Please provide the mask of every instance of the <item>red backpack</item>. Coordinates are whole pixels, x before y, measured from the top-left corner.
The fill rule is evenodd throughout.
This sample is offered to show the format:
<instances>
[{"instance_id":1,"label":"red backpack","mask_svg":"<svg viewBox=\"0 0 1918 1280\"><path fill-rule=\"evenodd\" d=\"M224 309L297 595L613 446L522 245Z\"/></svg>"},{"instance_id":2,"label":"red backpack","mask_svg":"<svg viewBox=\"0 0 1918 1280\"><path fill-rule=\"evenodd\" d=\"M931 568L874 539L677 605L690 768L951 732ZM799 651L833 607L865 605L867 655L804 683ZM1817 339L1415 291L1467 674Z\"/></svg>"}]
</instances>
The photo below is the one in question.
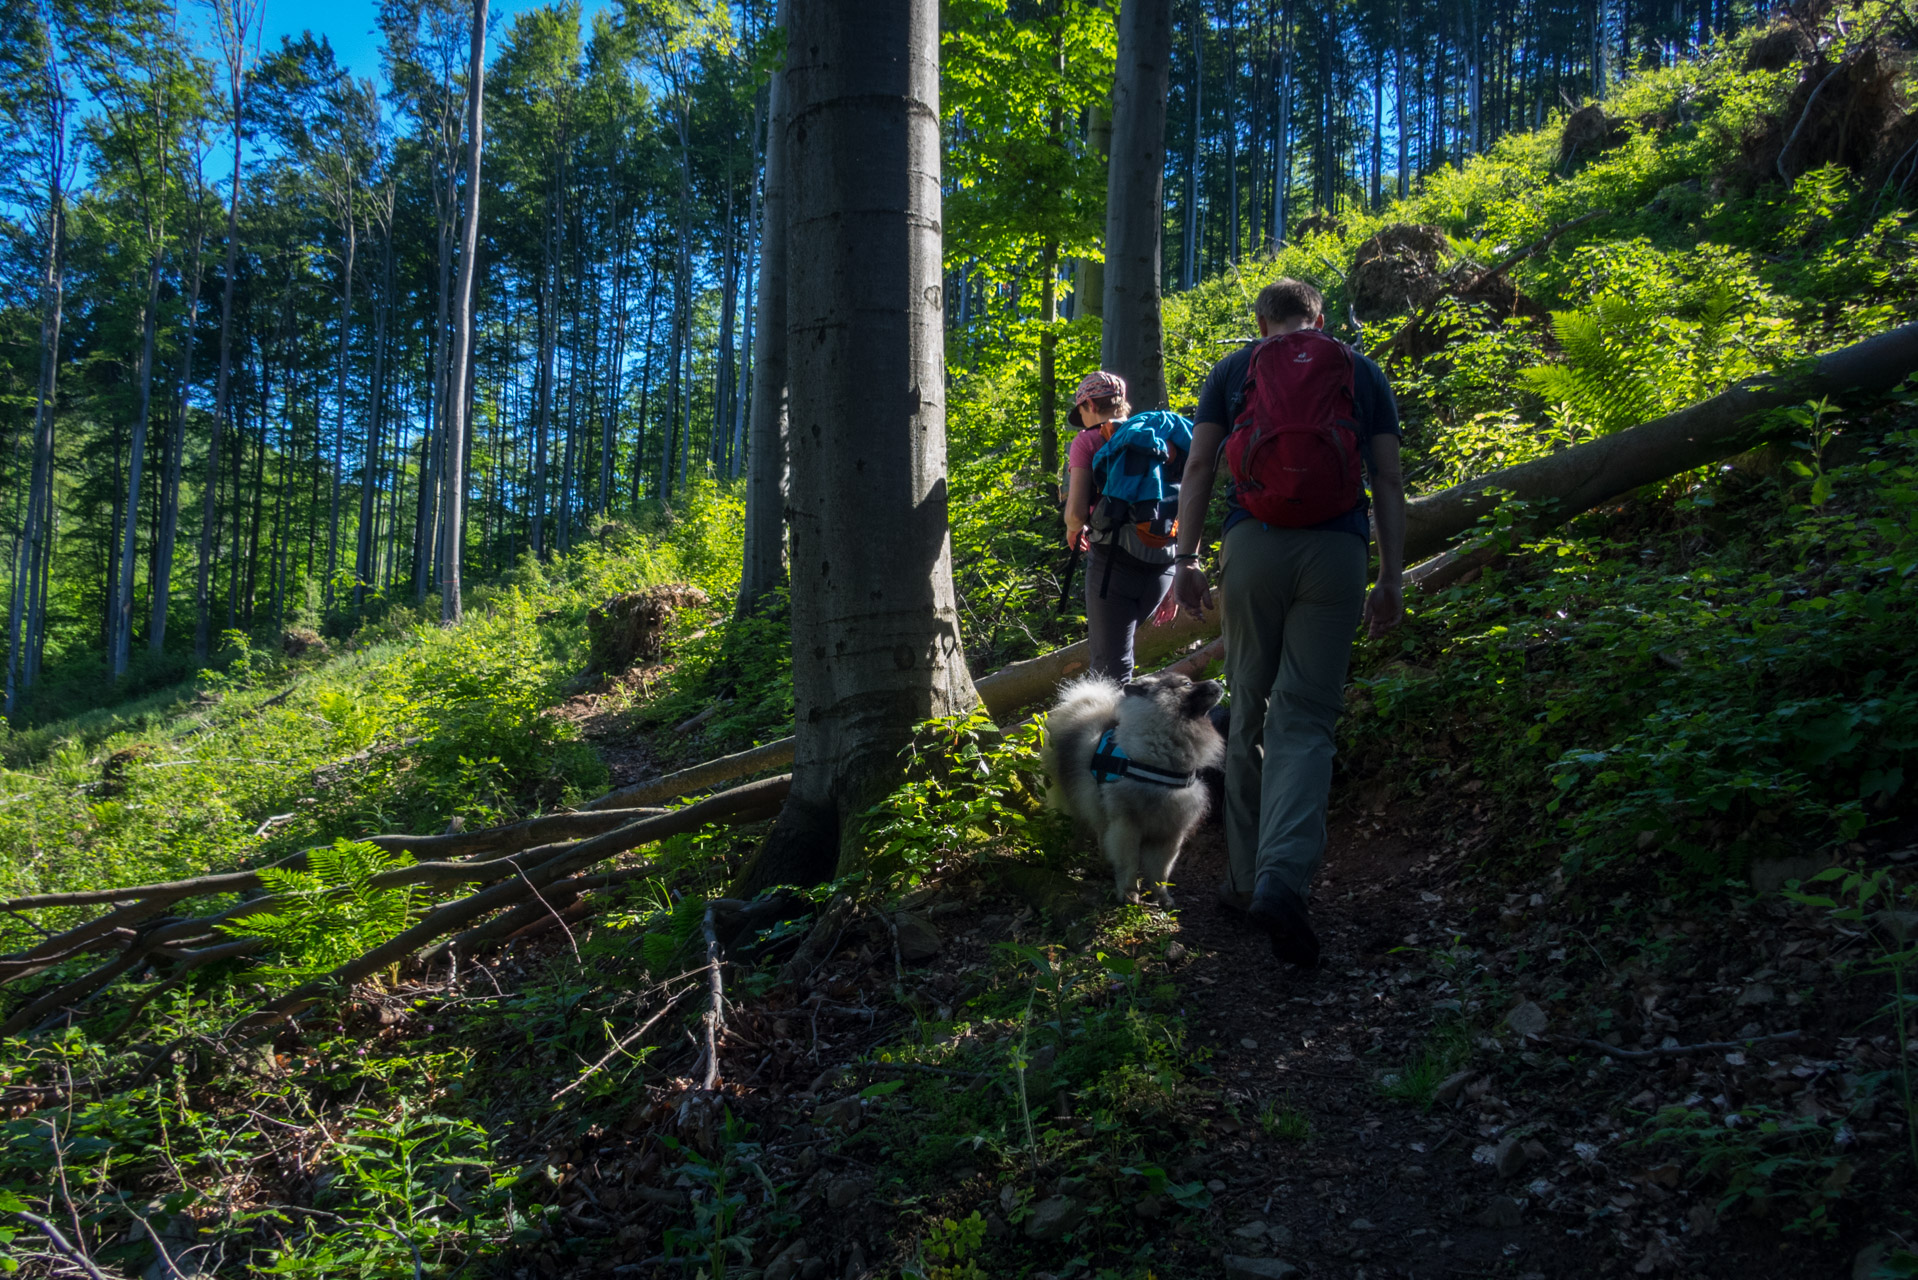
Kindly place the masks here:
<instances>
[{"instance_id":1,"label":"red backpack","mask_svg":"<svg viewBox=\"0 0 1918 1280\"><path fill-rule=\"evenodd\" d=\"M1244 407L1226 441L1225 452L1235 500L1256 520L1285 528L1303 528L1326 522L1351 510L1363 499L1355 403L1355 364L1350 348L1312 327L1262 341L1254 350L1244 386Z\"/></svg>"}]
</instances>

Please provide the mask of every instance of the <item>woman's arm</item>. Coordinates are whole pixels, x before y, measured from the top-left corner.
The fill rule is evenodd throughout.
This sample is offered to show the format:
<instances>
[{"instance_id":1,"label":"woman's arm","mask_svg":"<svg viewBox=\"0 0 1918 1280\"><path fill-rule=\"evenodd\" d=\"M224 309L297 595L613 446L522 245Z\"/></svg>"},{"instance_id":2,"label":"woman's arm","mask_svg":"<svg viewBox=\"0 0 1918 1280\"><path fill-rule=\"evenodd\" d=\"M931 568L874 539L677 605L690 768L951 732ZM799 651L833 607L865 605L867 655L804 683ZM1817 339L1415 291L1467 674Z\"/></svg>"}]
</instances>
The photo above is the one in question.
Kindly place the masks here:
<instances>
[{"instance_id":1,"label":"woman's arm","mask_svg":"<svg viewBox=\"0 0 1918 1280\"><path fill-rule=\"evenodd\" d=\"M1089 541L1085 528L1089 520L1092 482L1090 468L1074 466L1069 469L1069 486L1064 511L1066 538L1069 548L1082 551L1086 549Z\"/></svg>"}]
</instances>

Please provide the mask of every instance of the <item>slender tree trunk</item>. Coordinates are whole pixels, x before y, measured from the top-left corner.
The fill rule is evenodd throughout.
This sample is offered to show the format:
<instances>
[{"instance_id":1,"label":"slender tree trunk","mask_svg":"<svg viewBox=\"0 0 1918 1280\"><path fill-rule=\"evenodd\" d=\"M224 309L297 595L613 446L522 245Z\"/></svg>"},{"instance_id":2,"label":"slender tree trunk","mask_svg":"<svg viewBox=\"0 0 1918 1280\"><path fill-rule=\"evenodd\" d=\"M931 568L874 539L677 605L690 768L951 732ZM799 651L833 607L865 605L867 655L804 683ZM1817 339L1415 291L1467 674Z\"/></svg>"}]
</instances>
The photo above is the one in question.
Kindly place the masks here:
<instances>
[{"instance_id":1,"label":"slender tree trunk","mask_svg":"<svg viewBox=\"0 0 1918 1280\"><path fill-rule=\"evenodd\" d=\"M649 280L646 305L647 325L641 354L642 378L632 459L629 505L636 510L639 504L641 483L645 470L645 452L647 424L649 420L649 403L654 361L652 357L657 311L656 307L660 273L656 258L649 261ZM749 504L748 529L751 517Z\"/></svg>"},{"instance_id":2,"label":"slender tree trunk","mask_svg":"<svg viewBox=\"0 0 1918 1280\"><path fill-rule=\"evenodd\" d=\"M454 298L454 353L452 362L456 380L450 402L457 416L449 433L442 516L442 622L457 623L462 619L461 566L466 475L465 460L471 413L475 318L473 308L478 246L486 27L489 0L474 0L468 83L468 129L465 191L458 281Z\"/></svg>"},{"instance_id":3,"label":"slender tree trunk","mask_svg":"<svg viewBox=\"0 0 1918 1280\"><path fill-rule=\"evenodd\" d=\"M540 354L532 484L533 504L530 540L534 555L542 560L548 559L545 530L548 479L547 474L548 440L550 435L556 363L558 317L557 285L558 255L556 242L561 214L554 206L564 200L564 190L557 187L549 202L548 225L542 249L542 278L539 299Z\"/></svg>"},{"instance_id":4,"label":"slender tree trunk","mask_svg":"<svg viewBox=\"0 0 1918 1280\"><path fill-rule=\"evenodd\" d=\"M1107 204L1105 294L1101 365L1127 379L1132 404L1139 409L1163 408L1166 403L1162 325L1160 315L1165 106L1171 47L1171 0L1125 0L1120 10L1117 74Z\"/></svg>"},{"instance_id":5,"label":"slender tree trunk","mask_svg":"<svg viewBox=\"0 0 1918 1280\"><path fill-rule=\"evenodd\" d=\"M745 526L737 611L742 617L753 612L767 594L783 582L786 572L787 431L788 427L787 307L788 271L787 77L782 67L772 72L767 97L767 129L760 215L760 250L752 358ZM788 30L788 0L779 0L774 21Z\"/></svg>"},{"instance_id":6,"label":"slender tree trunk","mask_svg":"<svg viewBox=\"0 0 1918 1280\"><path fill-rule=\"evenodd\" d=\"M378 521L382 450L382 431L385 412L386 337L393 296L393 248L390 216L382 231L379 294L376 303L368 424L365 440L355 552L355 577L352 606L355 617L363 615L366 590L377 580Z\"/></svg>"},{"instance_id":7,"label":"slender tree trunk","mask_svg":"<svg viewBox=\"0 0 1918 1280\"><path fill-rule=\"evenodd\" d=\"M1373 111L1369 197L1370 206L1375 210L1380 206L1382 198L1382 169L1383 91L1384 71L1383 52L1375 60L1375 73L1373 79Z\"/></svg>"},{"instance_id":8,"label":"slender tree trunk","mask_svg":"<svg viewBox=\"0 0 1918 1280\"><path fill-rule=\"evenodd\" d=\"M746 267L743 276L745 290L742 341L733 416L730 477L737 481L746 465L746 425L751 395L756 333L757 272L761 222L761 186L763 182L765 157L760 155L761 181L752 184L749 200ZM755 141L759 138L765 103L761 95L755 95L753 126Z\"/></svg>"},{"instance_id":9,"label":"slender tree trunk","mask_svg":"<svg viewBox=\"0 0 1918 1280\"><path fill-rule=\"evenodd\" d=\"M341 226L343 237L342 291L337 359L338 363L335 398L335 425L331 473L325 577L322 600L323 616L332 612L337 571L350 357L350 333L354 287L354 270L357 246L357 223L351 208L351 186L342 198L348 202Z\"/></svg>"},{"instance_id":10,"label":"slender tree trunk","mask_svg":"<svg viewBox=\"0 0 1918 1280\"><path fill-rule=\"evenodd\" d=\"M156 654L163 652L167 627L178 529L188 392L192 382L198 317L203 279L204 222L198 214L190 252L193 268L182 340L182 366L167 447L159 527L155 541L155 561L151 574L150 651Z\"/></svg>"},{"instance_id":11,"label":"slender tree trunk","mask_svg":"<svg viewBox=\"0 0 1918 1280\"><path fill-rule=\"evenodd\" d=\"M1405 71L1404 0L1398 0L1395 10L1396 32L1394 51L1395 68L1394 77L1394 101L1396 125L1397 196L1403 202L1409 194L1407 139L1407 115L1405 107Z\"/></svg>"},{"instance_id":12,"label":"slender tree trunk","mask_svg":"<svg viewBox=\"0 0 1918 1280\"><path fill-rule=\"evenodd\" d=\"M210 585L214 551L214 539L219 519L217 502L222 437L227 429L230 388L232 315L237 251L237 214L241 182L240 129L236 122L234 138L234 162L225 238L220 332L214 408L210 428L205 480L202 497L202 525L199 538L196 575L194 652L196 662L204 663L209 655L211 598Z\"/></svg>"},{"instance_id":13,"label":"slender tree trunk","mask_svg":"<svg viewBox=\"0 0 1918 1280\"><path fill-rule=\"evenodd\" d=\"M1055 239L1047 239L1042 255L1041 330L1039 341L1039 365L1040 469L1047 485L1056 484L1060 479L1057 419L1057 394L1056 353L1058 337L1055 327L1058 319L1057 299L1058 245Z\"/></svg>"},{"instance_id":14,"label":"slender tree trunk","mask_svg":"<svg viewBox=\"0 0 1918 1280\"><path fill-rule=\"evenodd\" d=\"M252 482L252 506L249 523L245 593L243 608L245 626L250 629L255 621L258 590L260 540L264 510L265 466L268 444L271 398L271 376L266 354L263 348L255 352L259 392L258 416L259 430L255 449Z\"/></svg>"},{"instance_id":15,"label":"slender tree trunk","mask_svg":"<svg viewBox=\"0 0 1918 1280\"><path fill-rule=\"evenodd\" d=\"M610 511L615 490L615 462L617 449L618 409L622 392L622 378L628 319L627 276L628 255L624 216L616 211L616 219L621 226L616 249L617 259L612 290L613 338L610 345L605 401L602 408L598 509L602 515Z\"/></svg>"},{"instance_id":16,"label":"slender tree trunk","mask_svg":"<svg viewBox=\"0 0 1918 1280\"><path fill-rule=\"evenodd\" d=\"M1193 60L1191 132L1189 143L1183 211L1183 244L1181 288L1189 290L1195 286L1199 277L1197 258L1199 248L1198 237L1204 69L1202 40L1204 25L1202 12L1195 3L1192 10L1192 52ZM1120 92L1125 92L1122 81Z\"/></svg>"},{"instance_id":17,"label":"slender tree trunk","mask_svg":"<svg viewBox=\"0 0 1918 1280\"><path fill-rule=\"evenodd\" d=\"M748 883L813 882L864 863L860 817L902 777L901 751L920 720L969 711L979 701L966 666L951 581L945 479L937 14L935 0L790 0L788 153L791 245L788 315L793 349L807 354L791 366L793 564L793 660L797 739L792 796Z\"/></svg>"},{"instance_id":18,"label":"slender tree trunk","mask_svg":"<svg viewBox=\"0 0 1918 1280\"><path fill-rule=\"evenodd\" d=\"M1225 220L1226 242L1225 262L1232 267L1239 263L1240 234L1240 214L1236 107L1239 64L1237 53L1235 14L1235 0L1225 0L1226 52L1225 75L1223 79L1227 215Z\"/></svg>"},{"instance_id":19,"label":"slender tree trunk","mask_svg":"<svg viewBox=\"0 0 1918 1280\"><path fill-rule=\"evenodd\" d=\"M38 670L36 638L43 633L45 596L41 585L46 578L51 540L55 401L64 297L65 196L62 187L64 163L62 156L63 125L56 122L50 159L47 216L47 242L42 283L42 319L27 516L16 566L9 621L9 646L5 712L9 717L15 713L19 691L31 686Z\"/></svg>"},{"instance_id":20,"label":"slender tree trunk","mask_svg":"<svg viewBox=\"0 0 1918 1280\"><path fill-rule=\"evenodd\" d=\"M150 415L152 369L158 317L161 264L163 253L163 232L152 241L145 301L142 312L142 344L136 394L136 409L129 451L124 517L122 521L117 582L110 619L109 658L111 677L117 681L126 675L129 666L140 491Z\"/></svg>"},{"instance_id":21,"label":"slender tree trunk","mask_svg":"<svg viewBox=\"0 0 1918 1280\"><path fill-rule=\"evenodd\" d=\"M1288 5L1282 7L1280 31L1281 53L1280 83L1274 144L1273 209L1271 248L1274 253L1286 242L1288 203L1292 171L1290 148L1291 137L1290 120L1292 110L1293 60L1292 29Z\"/></svg>"},{"instance_id":22,"label":"slender tree trunk","mask_svg":"<svg viewBox=\"0 0 1918 1280\"><path fill-rule=\"evenodd\" d=\"M1087 315L1103 320L1105 263L1103 259L1080 258L1076 267L1072 298L1073 316ZM1109 164L1112 132L1110 112L1096 104L1087 109L1086 135L1089 152Z\"/></svg>"}]
</instances>

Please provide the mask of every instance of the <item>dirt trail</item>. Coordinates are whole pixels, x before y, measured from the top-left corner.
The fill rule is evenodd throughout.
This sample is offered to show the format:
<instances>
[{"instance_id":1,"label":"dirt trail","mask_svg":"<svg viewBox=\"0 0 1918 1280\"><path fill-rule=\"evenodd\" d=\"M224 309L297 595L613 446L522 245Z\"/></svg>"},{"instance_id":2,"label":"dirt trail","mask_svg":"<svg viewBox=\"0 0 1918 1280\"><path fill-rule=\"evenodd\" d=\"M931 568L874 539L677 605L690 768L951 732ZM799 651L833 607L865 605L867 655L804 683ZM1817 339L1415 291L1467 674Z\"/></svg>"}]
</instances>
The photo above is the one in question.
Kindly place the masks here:
<instances>
[{"instance_id":1,"label":"dirt trail","mask_svg":"<svg viewBox=\"0 0 1918 1280\"><path fill-rule=\"evenodd\" d=\"M1282 1259L1312 1276L1437 1278L1447 1276L1571 1277L1642 1274L1742 1277L1849 1275L1849 1250L1717 1217L1716 1195L1688 1193L1677 1165L1661 1164L1628 1145L1635 1132L1612 1127L1635 1103L1636 1119L1675 1091L1710 1096L1725 1065L1672 1059L1649 1068L1597 1060L1550 1035L1519 1043L1503 1020L1531 984L1512 986L1514 957L1486 935L1500 908L1462 891L1456 859L1421 855L1413 834L1335 828L1313 911L1326 950L1323 967L1309 974L1273 960L1266 938L1247 929L1211 895L1225 868L1222 832L1210 824L1195 837L1179 867L1179 937L1191 954L1177 974L1193 1044L1210 1048L1216 1077L1239 1111L1218 1126L1228 1134L1204 1160L1224 1243L1213 1250L1230 1275L1282 1274L1226 1255ZM1462 1018L1473 1024L1469 1082L1429 1108L1385 1096L1379 1082ZM1455 939L1493 954L1493 998L1474 1015L1425 948L1449 947ZM1312 1135L1302 1143L1269 1136L1257 1119L1268 1104L1309 1117ZM1547 983L1562 992L1578 979L1557 949ZM1783 1047L1822 1057L1829 1042L1816 1034ZM1570 1021L1556 1004L1551 1022Z\"/></svg>"}]
</instances>

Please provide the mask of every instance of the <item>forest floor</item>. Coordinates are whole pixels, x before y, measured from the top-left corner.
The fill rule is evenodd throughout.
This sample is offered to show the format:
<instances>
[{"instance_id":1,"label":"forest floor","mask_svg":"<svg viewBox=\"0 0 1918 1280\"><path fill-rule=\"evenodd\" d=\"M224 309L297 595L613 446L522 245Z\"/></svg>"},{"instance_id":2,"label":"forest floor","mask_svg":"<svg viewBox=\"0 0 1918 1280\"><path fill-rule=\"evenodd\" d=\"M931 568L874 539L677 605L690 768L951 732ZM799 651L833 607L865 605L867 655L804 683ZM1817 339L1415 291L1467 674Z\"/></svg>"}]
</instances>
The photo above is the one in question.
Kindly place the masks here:
<instances>
[{"instance_id":1,"label":"forest floor","mask_svg":"<svg viewBox=\"0 0 1918 1280\"><path fill-rule=\"evenodd\" d=\"M1866 1275L1909 1213L1910 1163L1888 1092L1896 1088L1878 983L1840 974L1866 936L1775 893L1721 892L1679 901L1629 893L1595 904L1564 893L1562 878L1510 879L1466 798L1466 847L1432 841L1443 817L1431 809L1338 815L1314 905L1326 960L1312 973L1285 966L1212 895L1224 869L1223 832L1214 819L1195 833L1179 866L1173 913L1114 907L1101 868L1085 857L1068 874L998 857L956 863L906 898L904 914L873 907L846 924L818 970L731 1006L718 1098L678 1081L641 1101L626 1121L548 1152L569 1222L533 1261L539 1274L680 1275L650 1244L672 1229L684 1253L730 1253L765 1280L910 1274L934 1277L1330 1277L1837 1276ZM749 1169L783 1190L728 1220L685 1230L688 1191L749 1181ZM1023 1110L1027 1141L984 1151L967 1127ZM1150 1080L1130 1097L1076 1083L1125 1071L1129 1053ZM1178 1046L1168 1057L1113 1031L1122 1019ZM1850 1117L1834 1148L1800 1121ZM1876 860L1906 860L1896 838L1874 842ZM1591 1048L1592 1036L1645 1057L1624 1061ZM620 742L616 716L590 725Z\"/></svg>"}]
</instances>

